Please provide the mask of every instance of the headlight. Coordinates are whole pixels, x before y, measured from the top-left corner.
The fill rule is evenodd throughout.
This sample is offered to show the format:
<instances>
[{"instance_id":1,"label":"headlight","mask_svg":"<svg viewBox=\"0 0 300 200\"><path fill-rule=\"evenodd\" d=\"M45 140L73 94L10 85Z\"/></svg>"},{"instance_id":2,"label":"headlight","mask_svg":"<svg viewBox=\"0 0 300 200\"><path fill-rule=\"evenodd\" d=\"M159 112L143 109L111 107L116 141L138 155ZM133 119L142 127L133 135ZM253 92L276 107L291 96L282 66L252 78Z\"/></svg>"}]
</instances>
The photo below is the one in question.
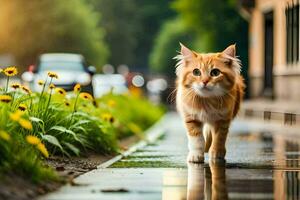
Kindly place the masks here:
<instances>
[{"instance_id":1,"label":"headlight","mask_svg":"<svg viewBox=\"0 0 300 200\"><path fill-rule=\"evenodd\" d=\"M90 84L91 82L91 78L90 74L86 73L82 73L84 74L80 74L77 78L76 80L77 82L78 83L84 86Z\"/></svg>"}]
</instances>

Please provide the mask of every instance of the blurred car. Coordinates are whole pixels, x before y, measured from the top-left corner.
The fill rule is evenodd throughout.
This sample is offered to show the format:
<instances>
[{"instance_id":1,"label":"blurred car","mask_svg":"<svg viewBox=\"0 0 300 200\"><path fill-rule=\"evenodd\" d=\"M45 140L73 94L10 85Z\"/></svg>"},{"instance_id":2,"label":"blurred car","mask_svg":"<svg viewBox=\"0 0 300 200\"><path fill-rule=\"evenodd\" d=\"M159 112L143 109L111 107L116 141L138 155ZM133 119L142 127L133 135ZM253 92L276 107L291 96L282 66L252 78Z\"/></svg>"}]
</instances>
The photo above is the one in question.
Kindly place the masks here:
<instances>
[{"instance_id":1,"label":"blurred car","mask_svg":"<svg viewBox=\"0 0 300 200\"><path fill-rule=\"evenodd\" d=\"M31 87L34 91L40 91L41 87L37 84L39 80L46 80L48 71L57 73L59 79L53 79L52 83L59 87L63 88L67 91L73 90L76 83L79 83L82 87L82 91L86 91L92 93L93 93L92 77L96 71L95 67L91 66L87 66L86 62L83 56L79 54L63 53L49 53L45 54L42 54L38 59L36 66L30 66L27 72L23 73L22 78L25 81L30 83Z\"/></svg>"},{"instance_id":2,"label":"blurred car","mask_svg":"<svg viewBox=\"0 0 300 200\"><path fill-rule=\"evenodd\" d=\"M93 76L94 95L96 97L100 97L105 94L110 92L111 91L116 94L122 94L127 92L128 90L127 86L126 85L126 81L124 77L120 74L97 74Z\"/></svg>"}]
</instances>

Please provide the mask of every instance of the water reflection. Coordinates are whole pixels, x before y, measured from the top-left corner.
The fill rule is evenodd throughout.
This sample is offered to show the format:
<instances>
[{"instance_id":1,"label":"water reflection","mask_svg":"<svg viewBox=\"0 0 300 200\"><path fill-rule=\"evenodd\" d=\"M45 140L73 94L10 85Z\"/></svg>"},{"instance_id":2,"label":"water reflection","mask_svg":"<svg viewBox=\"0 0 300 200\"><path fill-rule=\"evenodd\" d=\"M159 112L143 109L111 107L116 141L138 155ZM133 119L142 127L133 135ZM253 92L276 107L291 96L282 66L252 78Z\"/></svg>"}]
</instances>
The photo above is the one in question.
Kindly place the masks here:
<instances>
[{"instance_id":1,"label":"water reflection","mask_svg":"<svg viewBox=\"0 0 300 200\"><path fill-rule=\"evenodd\" d=\"M188 163L188 173L187 196L187 200L200 200L205 199L220 200L227 200L228 198L227 187L226 182L225 163L210 163L208 168L201 164Z\"/></svg>"}]
</instances>

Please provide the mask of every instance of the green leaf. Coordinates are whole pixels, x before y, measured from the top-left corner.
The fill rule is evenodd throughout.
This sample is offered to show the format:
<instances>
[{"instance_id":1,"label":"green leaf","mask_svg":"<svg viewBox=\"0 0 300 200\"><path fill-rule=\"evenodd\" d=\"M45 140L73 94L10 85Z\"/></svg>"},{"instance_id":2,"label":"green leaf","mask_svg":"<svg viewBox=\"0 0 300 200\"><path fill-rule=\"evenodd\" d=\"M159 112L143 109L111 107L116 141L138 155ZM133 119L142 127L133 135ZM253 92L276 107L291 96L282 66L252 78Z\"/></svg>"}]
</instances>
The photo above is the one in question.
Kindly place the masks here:
<instances>
[{"instance_id":1,"label":"green leaf","mask_svg":"<svg viewBox=\"0 0 300 200\"><path fill-rule=\"evenodd\" d=\"M49 130L54 130L58 131L62 133L67 133L71 135L72 135L75 140L80 142L75 132L73 132L73 131L61 126L54 126Z\"/></svg>"},{"instance_id":2,"label":"green leaf","mask_svg":"<svg viewBox=\"0 0 300 200\"><path fill-rule=\"evenodd\" d=\"M91 122L90 120L81 120L71 126L72 127L76 127L80 126L84 124L87 124Z\"/></svg>"},{"instance_id":3,"label":"green leaf","mask_svg":"<svg viewBox=\"0 0 300 200\"><path fill-rule=\"evenodd\" d=\"M77 156L79 156L80 152L80 150L72 144L67 142L63 142L64 145L69 149Z\"/></svg>"},{"instance_id":4,"label":"green leaf","mask_svg":"<svg viewBox=\"0 0 300 200\"><path fill-rule=\"evenodd\" d=\"M30 121L38 123L40 123L44 124L43 120L35 117L30 117L30 119L29 117Z\"/></svg>"},{"instance_id":5,"label":"green leaf","mask_svg":"<svg viewBox=\"0 0 300 200\"><path fill-rule=\"evenodd\" d=\"M63 151L63 148L59 142L57 138L51 135L42 135L42 139L55 146L58 147Z\"/></svg>"}]
</instances>

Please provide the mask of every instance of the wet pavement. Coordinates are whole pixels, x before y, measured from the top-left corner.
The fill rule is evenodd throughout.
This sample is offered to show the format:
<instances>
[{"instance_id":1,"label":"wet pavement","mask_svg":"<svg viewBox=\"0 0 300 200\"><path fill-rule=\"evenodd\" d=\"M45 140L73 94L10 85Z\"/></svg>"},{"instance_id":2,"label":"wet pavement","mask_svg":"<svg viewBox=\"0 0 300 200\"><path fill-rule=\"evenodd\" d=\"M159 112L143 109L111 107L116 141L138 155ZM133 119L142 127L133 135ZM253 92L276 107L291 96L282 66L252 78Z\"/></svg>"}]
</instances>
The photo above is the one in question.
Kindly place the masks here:
<instances>
[{"instance_id":1,"label":"wet pavement","mask_svg":"<svg viewBox=\"0 0 300 200\"><path fill-rule=\"evenodd\" d=\"M217 199L221 200L232 199L300 199L300 179L299 175L300 163L300 129L284 127L280 125L240 119L234 121L230 130L227 145L226 163L213 164L208 162L207 154L205 164L186 164L187 144L183 125L178 115L173 113L167 116L161 128L166 133L157 142L149 145L120 160L108 168L94 170L75 179L75 186L65 186L55 193L50 194L42 198L50 200L103 199L112 200L116 199L133 200L137 199L146 200L162 199L167 200L187 199L192 200Z\"/></svg>"}]
</instances>

